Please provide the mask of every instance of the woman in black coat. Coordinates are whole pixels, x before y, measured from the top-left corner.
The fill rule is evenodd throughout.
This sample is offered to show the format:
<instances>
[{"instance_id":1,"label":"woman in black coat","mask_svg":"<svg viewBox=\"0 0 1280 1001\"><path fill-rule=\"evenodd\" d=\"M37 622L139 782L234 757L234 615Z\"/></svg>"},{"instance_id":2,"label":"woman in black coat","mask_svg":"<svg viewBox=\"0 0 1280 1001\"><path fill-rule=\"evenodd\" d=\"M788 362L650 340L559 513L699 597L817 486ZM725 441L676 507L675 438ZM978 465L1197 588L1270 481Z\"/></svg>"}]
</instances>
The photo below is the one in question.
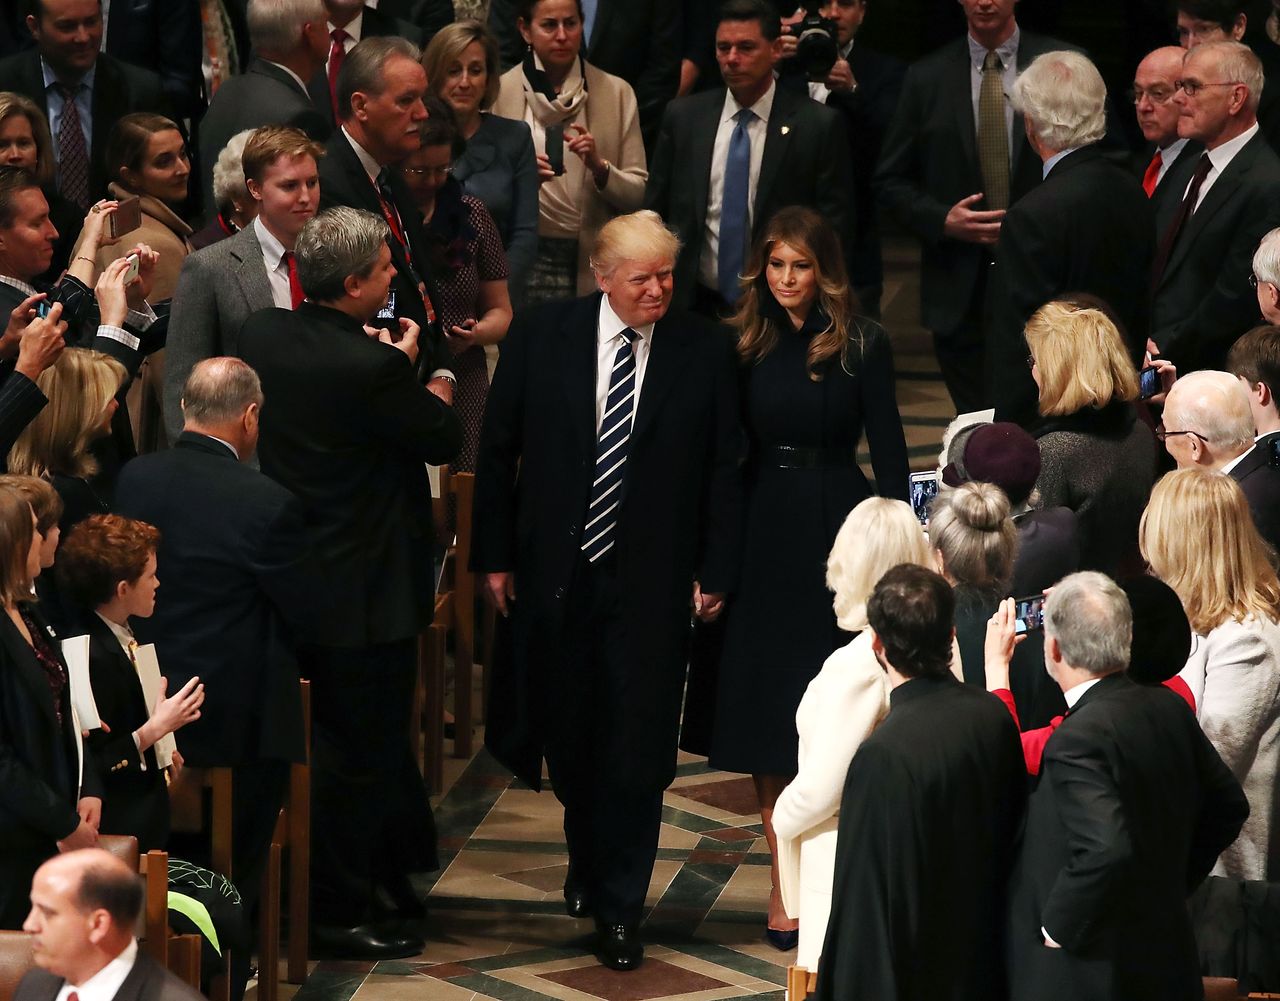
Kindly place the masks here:
<instances>
[{"instance_id":1,"label":"woman in black coat","mask_svg":"<svg viewBox=\"0 0 1280 1001\"><path fill-rule=\"evenodd\" d=\"M30 601L32 582L40 574L43 538L35 527L35 516L24 494L10 486L0 488L0 596L5 614L0 616L0 929L19 929L30 909L29 894L32 877L40 864L60 851L90 847L96 842L102 803L93 758L81 742L78 721L73 710L68 673L57 639Z\"/></svg>"},{"instance_id":2,"label":"woman in black coat","mask_svg":"<svg viewBox=\"0 0 1280 1001\"><path fill-rule=\"evenodd\" d=\"M766 837L774 857L774 887L769 906L769 940L783 950L795 943L795 923L786 918L778 888L772 809L777 796L797 770L798 740L794 716L802 695L828 656L849 639L837 626L825 580L825 561L847 512L873 492L855 459L865 423L879 494L905 500L908 494L908 458L895 396L891 348L882 328L855 315L838 239L827 222L808 208L790 207L773 216L754 248L737 314L746 429L748 433L746 529L739 586L728 606L724 649L720 665L710 763L720 769L753 775Z\"/></svg>"},{"instance_id":3,"label":"woman in black coat","mask_svg":"<svg viewBox=\"0 0 1280 1001\"><path fill-rule=\"evenodd\" d=\"M204 693L197 677L167 699L163 691L153 711L149 708L139 676L130 617L148 618L153 614L157 587L156 555L161 533L151 525L115 515L92 515L72 528L57 559L64 600L76 612L77 632L89 635L89 672L98 714L105 726L90 732L89 741L98 762L103 789L101 833L135 836L142 851L165 848L169 833L169 803L165 770L158 760L155 746L160 739L199 717ZM175 749L169 769L176 775L183 761Z\"/></svg>"}]
</instances>

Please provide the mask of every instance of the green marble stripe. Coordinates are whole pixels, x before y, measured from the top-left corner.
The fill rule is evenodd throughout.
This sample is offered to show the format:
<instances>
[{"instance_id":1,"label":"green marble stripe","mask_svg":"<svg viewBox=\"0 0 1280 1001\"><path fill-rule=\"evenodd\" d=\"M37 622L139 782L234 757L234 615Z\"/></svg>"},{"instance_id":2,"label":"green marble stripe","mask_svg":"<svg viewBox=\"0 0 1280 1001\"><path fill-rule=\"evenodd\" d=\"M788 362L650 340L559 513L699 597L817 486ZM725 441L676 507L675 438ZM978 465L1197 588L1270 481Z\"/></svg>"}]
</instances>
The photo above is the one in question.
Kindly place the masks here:
<instances>
[{"instance_id":1,"label":"green marble stripe","mask_svg":"<svg viewBox=\"0 0 1280 1001\"><path fill-rule=\"evenodd\" d=\"M499 1001L558 1001L554 997L483 974L475 974L446 980L445 982ZM430 997L428 992L424 997Z\"/></svg>"},{"instance_id":2,"label":"green marble stripe","mask_svg":"<svg viewBox=\"0 0 1280 1001\"><path fill-rule=\"evenodd\" d=\"M709 831L722 829L727 826L725 822L713 820L664 805L662 812L662 822L689 833L702 834Z\"/></svg>"},{"instance_id":3,"label":"green marble stripe","mask_svg":"<svg viewBox=\"0 0 1280 1001\"><path fill-rule=\"evenodd\" d=\"M368 973L354 973L346 971L328 971L323 969L321 964L309 976L293 997L295 1001L349 1001L365 981Z\"/></svg>"},{"instance_id":4,"label":"green marble stripe","mask_svg":"<svg viewBox=\"0 0 1280 1001\"><path fill-rule=\"evenodd\" d=\"M714 773L718 774L717 770L710 767L704 759L699 761L689 762L677 766L676 773L677 777L684 777ZM678 793L678 790L670 790L673 791Z\"/></svg>"},{"instance_id":5,"label":"green marble stripe","mask_svg":"<svg viewBox=\"0 0 1280 1001\"><path fill-rule=\"evenodd\" d=\"M429 911L478 911L511 915L524 915L539 914L564 916L564 903L558 899L536 901L524 900L481 898L473 896L459 897L440 895L434 895L427 900L426 904Z\"/></svg>"},{"instance_id":6,"label":"green marble stripe","mask_svg":"<svg viewBox=\"0 0 1280 1001\"><path fill-rule=\"evenodd\" d=\"M485 973L518 967L527 967L590 954L590 935L582 936L581 948L559 947L550 947L505 954L477 959L464 959L463 964L478 972Z\"/></svg>"}]
</instances>

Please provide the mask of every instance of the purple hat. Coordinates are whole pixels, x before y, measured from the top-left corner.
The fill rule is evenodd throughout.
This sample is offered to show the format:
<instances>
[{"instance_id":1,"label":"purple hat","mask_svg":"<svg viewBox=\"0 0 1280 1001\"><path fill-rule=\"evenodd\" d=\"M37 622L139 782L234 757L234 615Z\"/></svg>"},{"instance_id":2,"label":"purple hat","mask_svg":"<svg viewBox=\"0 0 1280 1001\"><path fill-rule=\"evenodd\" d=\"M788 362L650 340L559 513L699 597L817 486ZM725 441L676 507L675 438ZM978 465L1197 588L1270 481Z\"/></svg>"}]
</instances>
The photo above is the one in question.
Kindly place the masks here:
<instances>
[{"instance_id":1,"label":"purple hat","mask_svg":"<svg viewBox=\"0 0 1280 1001\"><path fill-rule=\"evenodd\" d=\"M960 433L949 450L950 461L942 471L943 482L952 488L971 481L992 483L1004 491L1013 506L1025 502L1032 492L1041 468L1041 455L1036 440L1018 425L1006 421L979 425Z\"/></svg>"}]
</instances>

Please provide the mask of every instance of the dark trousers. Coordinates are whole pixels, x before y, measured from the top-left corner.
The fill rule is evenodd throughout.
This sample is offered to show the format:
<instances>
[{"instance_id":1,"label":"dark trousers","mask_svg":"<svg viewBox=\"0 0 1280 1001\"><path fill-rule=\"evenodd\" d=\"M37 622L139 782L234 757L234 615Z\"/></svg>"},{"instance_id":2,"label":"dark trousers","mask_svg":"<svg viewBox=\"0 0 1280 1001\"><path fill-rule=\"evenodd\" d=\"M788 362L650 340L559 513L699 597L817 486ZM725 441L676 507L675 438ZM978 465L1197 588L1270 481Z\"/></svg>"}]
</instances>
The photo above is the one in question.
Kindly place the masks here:
<instances>
[{"instance_id":1,"label":"dark trousers","mask_svg":"<svg viewBox=\"0 0 1280 1001\"><path fill-rule=\"evenodd\" d=\"M628 661L620 627L623 598L613 572L611 559L607 556L594 566L581 559L566 607L565 641L549 694L546 758L554 792L564 808L564 829L570 857L568 886L586 891L594 906L598 922L638 926L657 853L664 785L637 780L632 748L619 736L629 708L626 700ZM674 734L670 751L675 760Z\"/></svg>"},{"instance_id":2,"label":"dark trousers","mask_svg":"<svg viewBox=\"0 0 1280 1001\"><path fill-rule=\"evenodd\" d=\"M958 414L989 408L990 394L986 385L984 315L988 266L984 265L969 305L960 323L950 330L933 332L934 348L944 381Z\"/></svg>"},{"instance_id":3,"label":"dark trousers","mask_svg":"<svg viewBox=\"0 0 1280 1001\"><path fill-rule=\"evenodd\" d=\"M409 872L436 868L435 828L425 787L409 739L416 668L416 639L409 638L360 649L306 646L300 653L304 673L312 683L312 844L311 853L312 917L317 923L352 926L372 919L377 888L405 880Z\"/></svg>"}]
</instances>

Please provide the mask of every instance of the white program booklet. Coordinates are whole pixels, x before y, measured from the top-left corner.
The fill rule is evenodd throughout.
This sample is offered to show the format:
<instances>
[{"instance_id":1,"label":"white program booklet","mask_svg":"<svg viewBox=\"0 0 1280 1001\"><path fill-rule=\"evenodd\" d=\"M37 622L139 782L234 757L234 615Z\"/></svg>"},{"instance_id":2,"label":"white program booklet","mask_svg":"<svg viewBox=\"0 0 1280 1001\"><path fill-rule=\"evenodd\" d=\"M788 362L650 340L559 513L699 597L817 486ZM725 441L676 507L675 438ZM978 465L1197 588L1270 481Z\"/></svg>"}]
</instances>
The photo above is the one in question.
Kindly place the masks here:
<instances>
[{"instance_id":1,"label":"white program booklet","mask_svg":"<svg viewBox=\"0 0 1280 1001\"><path fill-rule=\"evenodd\" d=\"M146 644L136 648L135 655L139 677L149 711L153 714L160 697L161 683L161 675L154 644ZM153 746L159 767L166 768L172 763L173 753L176 749L176 742L171 732L160 738Z\"/></svg>"},{"instance_id":2,"label":"white program booklet","mask_svg":"<svg viewBox=\"0 0 1280 1001\"><path fill-rule=\"evenodd\" d=\"M65 639L61 643L62 654L68 668L69 684L72 702L79 720L79 725L86 730L99 729L101 724L91 684L89 666L90 637L86 634Z\"/></svg>"}]
</instances>

